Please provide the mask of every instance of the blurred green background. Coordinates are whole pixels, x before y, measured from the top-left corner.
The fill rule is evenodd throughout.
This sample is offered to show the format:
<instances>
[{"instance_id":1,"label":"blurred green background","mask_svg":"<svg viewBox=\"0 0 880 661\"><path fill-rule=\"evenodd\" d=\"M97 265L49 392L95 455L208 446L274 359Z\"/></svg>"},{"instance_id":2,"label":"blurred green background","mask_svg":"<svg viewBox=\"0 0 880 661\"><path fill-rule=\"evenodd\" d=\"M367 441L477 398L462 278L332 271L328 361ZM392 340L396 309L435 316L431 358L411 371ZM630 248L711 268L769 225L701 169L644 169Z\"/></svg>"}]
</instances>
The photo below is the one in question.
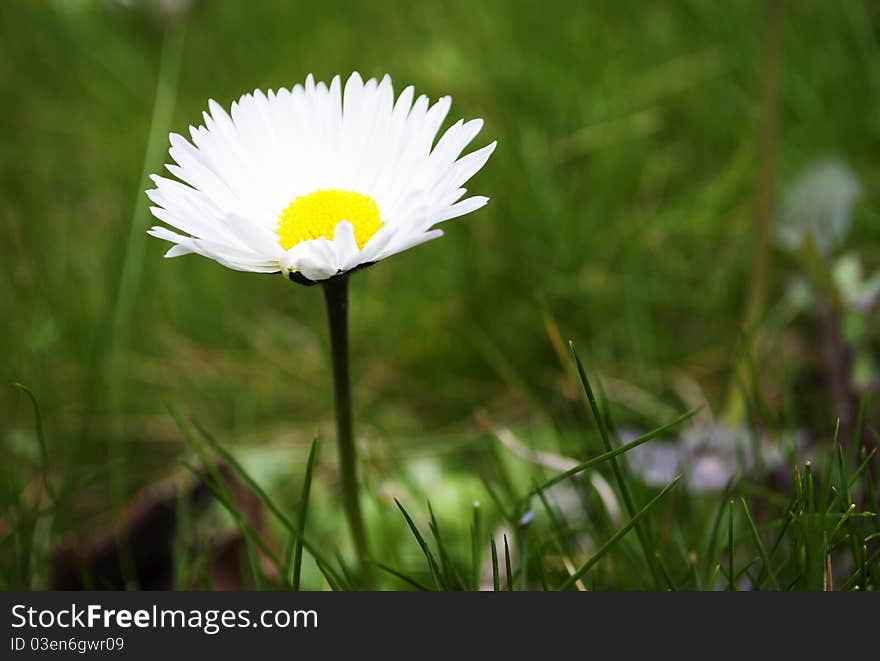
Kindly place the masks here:
<instances>
[{"instance_id":1,"label":"blurred green background","mask_svg":"<svg viewBox=\"0 0 880 661\"><path fill-rule=\"evenodd\" d=\"M34 391L41 407L52 471L93 477L55 520L57 533L81 532L108 521L109 502L174 471L185 446L167 408L170 403L232 445L278 449L265 463L279 481L300 466L312 436L332 430L332 394L322 296L273 276L237 273L195 256L163 261L166 244L149 238L145 174L161 171L167 157L167 134L198 123L210 97L226 106L245 91L294 85L312 71L320 80L357 70L367 77L390 73L398 90L411 83L432 97L452 94L450 119L483 117L487 122L475 145L498 139L498 151L468 187L493 199L488 207L446 227L447 236L360 273L352 282L352 347L358 432L373 455L392 457L384 471L394 472L406 458L448 456L454 471L469 472L468 448L483 436L475 411L539 438L546 431L563 434L583 417L566 352L572 338L622 423L644 428L705 399L718 417L743 423L754 400L784 426L827 435L837 415L822 354L819 308L789 306L792 281L810 271L801 255L779 248L772 226L790 183L821 159L837 158L860 183L861 195L846 215L852 228L827 259L854 251L868 274L880 265L880 158L880 4L855 0L781 2L776 23L764 2L500 1L393 2L167 1L6 0L0 8L0 125L1 329L0 460L8 491L38 467L31 402L10 384L21 381ZM863 368L860 380L846 373L859 396L878 386L871 367L878 341L876 309L869 300L843 330L844 342Z\"/></svg>"}]
</instances>

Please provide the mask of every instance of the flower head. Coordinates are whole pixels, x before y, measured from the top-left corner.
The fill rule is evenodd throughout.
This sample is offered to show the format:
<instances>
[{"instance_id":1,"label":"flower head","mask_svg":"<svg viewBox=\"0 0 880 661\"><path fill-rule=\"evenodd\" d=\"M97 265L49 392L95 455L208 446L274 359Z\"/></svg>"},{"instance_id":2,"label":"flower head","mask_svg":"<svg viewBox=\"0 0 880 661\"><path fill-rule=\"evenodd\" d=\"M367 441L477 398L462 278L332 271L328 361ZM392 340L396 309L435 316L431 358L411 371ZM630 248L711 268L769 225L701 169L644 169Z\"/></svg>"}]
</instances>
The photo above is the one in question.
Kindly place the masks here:
<instances>
[{"instance_id":1,"label":"flower head","mask_svg":"<svg viewBox=\"0 0 880 661\"><path fill-rule=\"evenodd\" d=\"M301 281L318 282L387 257L442 235L435 225L483 207L489 198L466 195L463 184L484 165L497 143L460 156L482 127L482 120L458 121L433 144L452 100L445 96L431 106L424 95L414 99L413 87L408 87L395 99L390 77L365 82L354 72L343 87L338 75L327 85L308 76L304 84L264 94L260 89L233 102L230 114L212 100L202 126L189 128L192 142L172 133L170 155L176 164L165 166L178 180L152 175L156 188L148 191L154 216L172 227L154 226L147 233L174 243L166 258L195 252L236 270L283 274Z\"/></svg>"},{"instance_id":2,"label":"flower head","mask_svg":"<svg viewBox=\"0 0 880 661\"><path fill-rule=\"evenodd\" d=\"M828 255L842 243L851 226L852 208L862 193L862 186L859 179L846 163L838 159L820 161L811 165L793 183L785 193L776 222L777 237L783 247L795 252L801 250L807 241L812 241L815 247L822 255Z\"/></svg>"}]
</instances>

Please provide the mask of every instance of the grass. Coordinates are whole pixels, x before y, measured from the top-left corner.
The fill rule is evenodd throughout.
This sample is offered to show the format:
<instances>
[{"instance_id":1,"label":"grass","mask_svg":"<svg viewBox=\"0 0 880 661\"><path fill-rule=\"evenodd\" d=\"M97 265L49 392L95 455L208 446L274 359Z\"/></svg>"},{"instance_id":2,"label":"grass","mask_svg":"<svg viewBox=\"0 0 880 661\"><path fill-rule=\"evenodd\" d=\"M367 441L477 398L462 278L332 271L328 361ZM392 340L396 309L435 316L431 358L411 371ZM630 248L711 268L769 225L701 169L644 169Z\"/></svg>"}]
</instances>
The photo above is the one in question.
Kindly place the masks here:
<instances>
[{"instance_id":1,"label":"grass","mask_svg":"<svg viewBox=\"0 0 880 661\"><path fill-rule=\"evenodd\" d=\"M454 98L453 116L486 118L481 144L497 138L500 149L470 188L493 198L486 210L449 227L444 239L397 257L352 278L352 357L356 429L365 471L362 497L380 587L400 589L874 589L880 581L877 461L866 448L877 446L877 307L844 307L829 274L839 256L856 253L869 274L880 265L878 144L880 140L880 16L870 2L782 2L777 37L769 36L763 2L742 0L718 8L696 0L634 9L618 2L545 2L538 6L453 1L426 8L355 2L334 7L272 3L195 2L185 16L162 17L151 2L13 2L5 3L0 23L3 147L0 157L0 342L6 350L0 368L0 588L47 588L60 548L95 541L129 520L133 505L168 484L179 530L167 546L175 586L222 587L224 580L265 588L339 589L359 587L339 507L328 347L319 293L273 277L237 274L193 257L164 262L160 242L149 240L145 175L163 167L167 131L185 132L212 97L225 104L244 91L357 69ZM829 155L845 160L863 184L846 242L820 260L763 244L757 220L808 165ZM696 463L687 463L672 490L634 469L635 454L713 425L746 430L784 456L773 468L741 461L728 483L706 491L695 488ZM778 127L772 139L776 187L768 185L766 122L767 39L779 39ZM117 539L126 585L138 587L138 556ZM794 308L795 280L809 283L823 295ZM841 396L831 386L841 371L851 387ZM568 356L566 339L574 339L584 365ZM755 254L766 251L766 272L756 275ZM210 493L191 497L196 473ZM794 434L806 440L798 452L785 450Z\"/></svg>"},{"instance_id":2,"label":"grass","mask_svg":"<svg viewBox=\"0 0 880 661\"><path fill-rule=\"evenodd\" d=\"M867 551L880 537L880 515L849 501L873 502L871 491L876 479L871 470L872 452L853 467L837 441L823 462L825 474L815 474L811 461L795 469L789 502L779 492L740 498L742 515L728 498L736 492L759 493L767 488L760 484L735 481L714 498L685 493L673 503L679 475L657 492L638 498L646 490L617 462L620 456L659 435L656 430L553 477L495 511L476 503L469 533L464 522L452 520L453 536L441 535L441 526L429 502L417 518L398 500L394 501L410 535L397 540L398 551L411 556L392 566L377 559L374 565L384 573L378 586L386 589L451 590L478 589L509 590L586 589L584 579L589 579L589 589L734 590L738 588L804 590L834 589L835 574L844 589L874 589L880 577L876 550ZM313 442L306 465L296 523L224 446L202 427L176 416L181 430L203 468L184 463L207 488L241 532L249 567L242 583L258 589L302 589L303 550L319 574L308 587L341 590L366 588L338 552L330 558L328 546L310 541L305 531L318 442ZM8 587L28 588L41 571L26 562L42 558L36 534L45 512L35 512L21 501L9 509L15 526L3 541L20 561L3 575ZM620 526L585 476L585 471L608 468L618 487L615 499L627 502L628 519ZM274 519L272 527L256 526L241 497L234 494L235 483L243 486ZM603 446L611 443L583 366L575 353L575 359ZM188 541L174 559L179 566L193 563L190 554L199 551L185 528L175 534ZM560 495L547 492L562 485L577 494L578 506L561 513ZM504 460L492 463L502 483L525 483ZM645 525L660 508L665 503L660 534L653 534ZM386 509L377 528L403 528ZM488 511L494 533L483 539L481 520ZM282 557L272 541L284 535L290 540ZM722 514L727 513L727 547L720 542ZM765 512L761 529L755 521L749 503ZM58 499L46 482L50 517ZM381 558L394 550L391 540L382 538ZM504 518L510 511L524 513L511 525ZM588 521L588 526L571 527L566 518ZM428 537L416 520L426 517ZM543 513L532 510L533 501L541 502ZM224 476L217 466L229 467L231 477ZM37 426L41 425L38 405L34 398ZM693 415L692 411L673 422L679 424ZM129 586L138 587L137 569ZM717 511L710 529L705 523ZM503 562L497 536L501 535Z\"/></svg>"}]
</instances>

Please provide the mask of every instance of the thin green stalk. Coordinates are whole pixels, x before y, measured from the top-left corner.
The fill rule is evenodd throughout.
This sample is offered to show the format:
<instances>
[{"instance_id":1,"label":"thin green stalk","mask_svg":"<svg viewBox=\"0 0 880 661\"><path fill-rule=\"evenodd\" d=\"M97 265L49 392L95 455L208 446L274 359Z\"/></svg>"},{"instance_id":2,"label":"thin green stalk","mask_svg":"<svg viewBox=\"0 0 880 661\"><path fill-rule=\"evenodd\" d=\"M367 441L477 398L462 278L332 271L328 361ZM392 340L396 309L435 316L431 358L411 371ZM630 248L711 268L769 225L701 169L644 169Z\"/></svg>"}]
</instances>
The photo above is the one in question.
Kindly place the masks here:
<instances>
[{"instance_id":1,"label":"thin green stalk","mask_svg":"<svg viewBox=\"0 0 880 661\"><path fill-rule=\"evenodd\" d=\"M745 498L741 498L741 503L746 516L746 520L754 543L757 549L763 565L763 570L761 575L759 575L759 579L763 579L764 575L768 577L774 589L778 590L779 586L776 574L773 568L770 557L761 539L760 535ZM760 588L760 584L755 586Z\"/></svg>"},{"instance_id":2,"label":"thin green stalk","mask_svg":"<svg viewBox=\"0 0 880 661\"><path fill-rule=\"evenodd\" d=\"M438 588L443 589L447 587L444 581L444 577L438 564L426 541L415 524L413 520L401 503L395 499L395 503L403 515L410 529L417 541L425 557L431 571L433 577Z\"/></svg>"},{"instance_id":3,"label":"thin green stalk","mask_svg":"<svg viewBox=\"0 0 880 661\"><path fill-rule=\"evenodd\" d=\"M138 187L138 197L130 223L113 311L110 342L106 365L105 377L110 429L106 436L108 445L108 463L113 464L110 474L110 497L116 515L120 517L124 508L127 467L125 462L123 412L126 385L124 355L128 348L147 242L145 232L149 215L147 200L142 191L150 171L158 160L166 142L176 100L179 74L183 51L185 24L180 22L168 26L163 37L160 66L146 147ZM122 572L128 584L137 580L130 540L123 531L118 534Z\"/></svg>"},{"instance_id":4,"label":"thin green stalk","mask_svg":"<svg viewBox=\"0 0 880 661\"><path fill-rule=\"evenodd\" d=\"M758 185L757 240L755 251L753 277L745 326L751 331L763 311L768 281L772 216L775 202L778 141L779 87L781 16L781 5L779 0L765 0L765 36L764 51L761 147L761 156Z\"/></svg>"},{"instance_id":5,"label":"thin green stalk","mask_svg":"<svg viewBox=\"0 0 880 661\"><path fill-rule=\"evenodd\" d=\"M520 526L519 536L520 546L519 555L520 553L520 568L519 573L520 585L519 590L526 591L529 589L528 584L528 555L529 551L528 538L528 524Z\"/></svg>"},{"instance_id":6,"label":"thin green stalk","mask_svg":"<svg viewBox=\"0 0 880 661\"><path fill-rule=\"evenodd\" d=\"M605 451L610 454L615 450L612 444L605 424L605 420L600 410L583 366L573 344L569 344L576 363L583 389L596 422ZM661 585L660 573L656 566L652 541L644 525L635 525L637 536L656 588ZM623 470L616 458L612 456L610 460L612 471L619 489L628 515L634 519L637 510L635 502L627 485Z\"/></svg>"},{"instance_id":7,"label":"thin green stalk","mask_svg":"<svg viewBox=\"0 0 880 661\"><path fill-rule=\"evenodd\" d=\"M264 588L262 573L259 564L259 559L254 550L249 537L244 521L240 520L238 524L244 540L246 553L249 565L254 581L254 589L261 592Z\"/></svg>"},{"instance_id":8,"label":"thin green stalk","mask_svg":"<svg viewBox=\"0 0 880 661\"><path fill-rule=\"evenodd\" d=\"M480 548L479 543L481 530L480 513L480 502L475 502L473 506L473 518L471 528L471 567L472 571L471 580L471 589L475 591L480 591Z\"/></svg>"},{"instance_id":9,"label":"thin green stalk","mask_svg":"<svg viewBox=\"0 0 880 661\"><path fill-rule=\"evenodd\" d=\"M513 578L511 558L507 534L503 536L504 545L506 578L507 578L506 587L507 591L514 591L513 582Z\"/></svg>"},{"instance_id":10,"label":"thin green stalk","mask_svg":"<svg viewBox=\"0 0 880 661\"><path fill-rule=\"evenodd\" d=\"M739 380L743 382L743 390L732 387L724 418L733 423L742 420L748 394L748 373L747 356L760 357L760 334L758 327L765 310L769 282L773 213L776 205L777 167L779 132L778 120L780 95L779 90L780 50L782 21L780 0L765 0L763 82L760 143L760 163L757 169L757 200L754 256L748 295L742 323L746 333L742 355L737 358L732 372L734 381Z\"/></svg>"},{"instance_id":11,"label":"thin green stalk","mask_svg":"<svg viewBox=\"0 0 880 661\"><path fill-rule=\"evenodd\" d=\"M353 433L351 386L349 366L348 319L348 275L344 274L327 280L323 286L329 327L333 370L338 449L343 502L356 551L362 580L365 587L372 587L371 566L368 542L360 507L357 472L357 459Z\"/></svg>"},{"instance_id":12,"label":"thin green stalk","mask_svg":"<svg viewBox=\"0 0 880 661\"><path fill-rule=\"evenodd\" d=\"M656 551L655 556L657 564L663 578L667 585L667 589L670 591L676 591L675 585L664 562L660 553Z\"/></svg>"},{"instance_id":13,"label":"thin green stalk","mask_svg":"<svg viewBox=\"0 0 880 661\"><path fill-rule=\"evenodd\" d=\"M301 571L303 548L303 536L305 532L312 478L318 442L316 437L311 445L302 490L300 511L298 524L301 534L292 536L294 540L291 568L291 583L293 590L300 591Z\"/></svg>"},{"instance_id":14,"label":"thin green stalk","mask_svg":"<svg viewBox=\"0 0 880 661\"><path fill-rule=\"evenodd\" d=\"M490 535L490 543L491 559L493 575L493 589L496 593L500 591L499 563L496 544L494 537Z\"/></svg>"},{"instance_id":15,"label":"thin green stalk","mask_svg":"<svg viewBox=\"0 0 880 661\"><path fill-rule=\"evenodd\" d=\"M440 533L439 525L430 502L427 503L430 518L429 523L429 527L435 539L439 554L444 584L457 590L464 589L464 582L447 551Z\"/></svg>"},{"instance_id":16,"label":"thin green stalk","mask_svg":"<svg viewBox=\"0 0 880 661\"><path fill-rule=\"evenodd\" d=\"M49 477L49 458L43 426L41 413L39 405L35 395L31 389L20 383L15 383L14 387L25 393L30 400L33 409L35 422L35 432L38 445L40 461L40 468L44 487L49 497L52 504L56 503L57 496L54 490Z\"/></svg>"},{"instance_id":17,"label":"thin green stalk","mask_svg":"<svg viewBox=\"0 0 880 661\"><path fill-rule=\"evenodd\" d=\"M130 224L114 309L110 354L111 368L111 385L119 386L117 381L120 355L127 347L147 243L144 233L150 216L146 197L141 192L143 185L148 183L148 175L160 158L167 143L168 132L176 102L179 73L182 59L185 30L185 23L179 22L168 26L164 34L158 78L147 143L142 168L137 200Z\"/></svg>"}]
</instances>

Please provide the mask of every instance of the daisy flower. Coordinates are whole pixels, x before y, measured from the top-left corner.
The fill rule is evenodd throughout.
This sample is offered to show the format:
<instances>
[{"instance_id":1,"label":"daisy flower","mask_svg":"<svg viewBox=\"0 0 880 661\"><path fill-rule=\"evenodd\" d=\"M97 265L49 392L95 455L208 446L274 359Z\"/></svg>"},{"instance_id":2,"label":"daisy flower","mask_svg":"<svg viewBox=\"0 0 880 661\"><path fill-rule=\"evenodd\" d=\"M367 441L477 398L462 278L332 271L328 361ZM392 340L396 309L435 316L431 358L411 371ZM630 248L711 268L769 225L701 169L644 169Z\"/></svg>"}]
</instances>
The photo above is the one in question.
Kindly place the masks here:
<instances>
[{"instance_id":1,"label":"daisy flower","mask_svg":"<svg viewBox=\"0 0 880 661\"><path fill-rule=\"evenodd\" d=\"M178 180L153 175L156 188L148 191L153 215L171 227L153 226L148 234L175 243L165 257L196 253L235 270L280 274L302 284L322 283L329 325L342 497L360 567L361 585L372 585L369 545L360 507L356 447L354 440L348 338L348 273L443 235L435 225L483 207L489 198L467 195L463 185L488 161L496 142L461 157L482 126L482 120L458 121L434 142L452 104L448 95L431 105L425 95L416 98L410 85L395 99L390 77L365 82L354 72L343 86L338 75L327 85L309 75L304 84L264 94L260 89L233 102L229 114L212 99L202 127L190 127L191 142L176 134L170 135L172 164L165 166Z\"/></svg>"},{"instance_id":2,"label":"daisy flower","mask_svg":"<svg viewBox=\"0 0 880 661\"><path fill-rule=\"evenodd\" d=\"M211 99L201 127L190 127L191 142L178 134L170 134L172 164L165 167L180 181L153 175L154 189L147 191L154 215L169 226L154 225L148 234L175 243L165 257L196 253L236 270L266 273L278 272L304 284L319 282L378 261L443 235L435 225L478 209L488 202L487 196L466 196L465 182L484 165L497 143L460 156L484 125L481 119L456 122L434 143L439 130L451 107L450 97L443 97L431 106L426 96L414 97L413 87L408 87L395 99L390 76L365 82L354 72L343 86L338 75L327 85L309 75L304 84L263 94L259 89L233 102L229 113Z\"/></svg>"}]
</instances>

